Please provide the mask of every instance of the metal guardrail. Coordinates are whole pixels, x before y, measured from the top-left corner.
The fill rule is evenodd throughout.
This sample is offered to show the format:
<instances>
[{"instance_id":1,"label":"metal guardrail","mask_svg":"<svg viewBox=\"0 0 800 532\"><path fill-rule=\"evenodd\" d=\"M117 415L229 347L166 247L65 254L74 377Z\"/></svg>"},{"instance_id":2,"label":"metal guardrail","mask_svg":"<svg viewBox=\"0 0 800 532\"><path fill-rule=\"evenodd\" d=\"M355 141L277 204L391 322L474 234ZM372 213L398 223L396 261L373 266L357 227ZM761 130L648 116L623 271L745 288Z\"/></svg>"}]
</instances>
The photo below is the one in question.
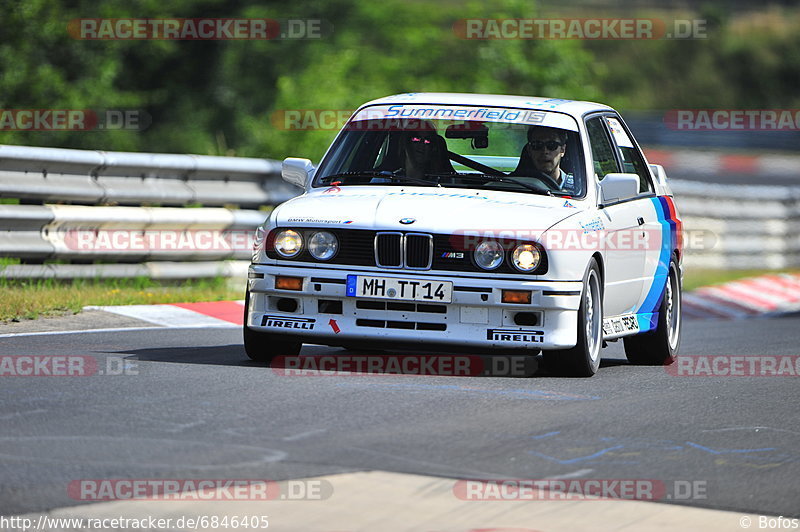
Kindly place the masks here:
<instances>
[{"instance_id":1,"label":"metal guardrail","mask_svg":"<svg viewBox=\"0 0 800 532\"><path fill-rule=\"evenodd\" d=\"M159 279L244 276L251 252L246 240L267 215L260 207L278 204L296 195L301 191L280 179L281 162L264 159L186 155L110 152L0 145L0 197L19 199L23 204L0 204L0 256L20 259L26 263L2 267L0 277L11 278L33 277L37 278L134 277L142 275ZM104 245L102 240L124 234L128 240L124 245ZM181 246L175 242L195 241L200 236L206 236L210 246L195 245ZM173 245L162 245L170 237ZM59 264L43 264L54 260Z\"/></svg>"},{"instance_id":2,"label":"metal guardrail","mask_svg":"<svg viewBox=\"0 0 800 532\"><path fill-rule=\"evenodd\" d=\"M703 235L697 246L687 245L685 256L687 267L723 269L783 269L800 267L800 187L774 186L732 185L712 183L704 183L672 179L670 183L683 221L685 234L690 242L693 234Z\"/></svg>"},{"instance_id":3,"label":"metal guardrail","mask_svg":"<svg viewBox=\"0 0 800 532\"><path fill-rule=\"evenodd\" d=\"M0 196L47 202L66 202L87 205L105 204L124 205L152 204L178 206L196 203L208 206L238 205L248 207L281 203L297 194L297 190L280 179L280 162L266 159L170 154L156 154L78 150L0 145Z\"/></svg>"},{"instance_id":4,"label":"metal guardrail","mask_svg":"<svg viewBox=\"0 0 800 532\"><path fill-rule=\"evenodd\" d=\"M93 207L66 205L0 205L0 228L7 229L0 232L0 255L40 261L50 259L68 260L84 262L100 260L126 262L153 260L207 260L248 259L251 254L251 236L254 230L268 215L263 211L216 208L126 207Z\"/></svg>"}]
</instances>

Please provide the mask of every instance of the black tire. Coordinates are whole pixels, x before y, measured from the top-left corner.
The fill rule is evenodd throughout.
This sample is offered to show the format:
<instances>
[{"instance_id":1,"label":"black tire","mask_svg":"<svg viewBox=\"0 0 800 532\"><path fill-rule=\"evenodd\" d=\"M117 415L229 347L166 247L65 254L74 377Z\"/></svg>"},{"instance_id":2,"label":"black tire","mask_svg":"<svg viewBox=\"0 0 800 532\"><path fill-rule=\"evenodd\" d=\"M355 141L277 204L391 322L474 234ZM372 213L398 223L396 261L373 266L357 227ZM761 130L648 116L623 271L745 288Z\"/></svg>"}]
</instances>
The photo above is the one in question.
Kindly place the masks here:
<instances>
[{"instance_id":1,"label":"black tire","mask_svg":"<svg viewBox=\"0 0 800 532\"><path fill-rule=\"evenodd\" d=\"M676 257L673 255L670 261L668 276L663 299L659 311L659 316L656 329L647 332L624 338L624 348L627 358L632 365L668 365L674 362L680 345L681 335L681 301L682 285Z\"/></svg>"},{"instance_id":2,"label":"black tire","mask_svg":"<svg viewBox=\"0 0 800 532\"><path fill-rule=\"evenodd\" d=\"M247 325L247 315L249 306L250 294L248 289L246 295L244 308L243 335L244 348L247 355L252 360L265 363L269 363L277 356L297 356L302 348L302 343L294 340L284 335L279 335L267 333L250 329Z\"/></svg>"},{"instance_id":3,"label":"black tire","mask_svg":"<svg viewBox=\"0 0 800 532\"><path fill-rule=\"evenodd\" d=\"M561 350L543 351L543 356L548 365L558 374L574 377L590 377L596 373L599 367L601 358L600 353L603 338L602 323L603 318L602 281L596 261L593 257L589 263L584 277L583 288L578 314L577 345L571 349Z\"/></svg>"}]
</instances>

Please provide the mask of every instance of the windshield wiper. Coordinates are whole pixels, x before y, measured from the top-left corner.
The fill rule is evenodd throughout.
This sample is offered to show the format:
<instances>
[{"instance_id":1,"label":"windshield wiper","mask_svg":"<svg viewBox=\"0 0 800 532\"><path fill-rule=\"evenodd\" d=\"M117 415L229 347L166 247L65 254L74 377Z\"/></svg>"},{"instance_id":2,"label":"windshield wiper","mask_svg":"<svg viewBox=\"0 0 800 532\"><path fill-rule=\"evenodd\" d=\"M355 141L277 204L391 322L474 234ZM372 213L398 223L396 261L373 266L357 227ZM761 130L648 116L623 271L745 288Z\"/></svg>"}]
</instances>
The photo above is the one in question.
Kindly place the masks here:
<instances>
[{"instance_id":1,"label":"windshield wiper","mask_svg":"<svg viewBox=\"0 0 800 532\"><path fill-rule=\"evenodd\" d=\"M478 174L468 173L466 174L437 174L438 177L451 176L457 179L463 178L468 179L477 179L485 181L503 182L516 184L538 194L552 196L554 195L553 191L534 186L519 180L509 177L504 177L488 174Z\"/></svg>"},{"instance_id":2,"label":"windshield wiper","mask_svg":"<svg viewBox=\"0 0 800 532\"><path fill-rule=\"evenodd\" d=\"M323 184L330 184L339 179L351 177L368 177L388 179L392 183L406 182L411 183L415 183L428 186L440 186L438 177L435 182L424 179L415 178L403 175L395 174L389 171L352 171L350 172L344 172L324 177L319 181ZM388 184L377 182L375 183L362 183L365 184Z\"/></svg>"}]
</instances>

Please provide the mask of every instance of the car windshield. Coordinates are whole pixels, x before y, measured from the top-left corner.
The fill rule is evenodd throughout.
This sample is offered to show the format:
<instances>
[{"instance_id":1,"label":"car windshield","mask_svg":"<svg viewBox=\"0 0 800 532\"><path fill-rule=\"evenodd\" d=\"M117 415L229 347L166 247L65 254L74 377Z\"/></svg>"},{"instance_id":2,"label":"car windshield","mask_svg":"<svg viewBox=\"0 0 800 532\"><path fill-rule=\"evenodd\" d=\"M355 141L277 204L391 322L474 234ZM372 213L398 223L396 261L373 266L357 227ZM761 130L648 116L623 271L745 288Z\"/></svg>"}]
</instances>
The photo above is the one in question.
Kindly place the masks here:
<instances>
[{"instance_id":1,"label":"car windshield","mask_svg":"<svg viewBox=\"0 0 800 532\"><path fill-rule=\"evenodd\" d=\"M438 186L500 190L548 195L581 197L585 192L585 176L577 126L572 118L562 113L509 109L438 106L448 114L427 107L395 105L362 110L346 126L335 142L316 174L313 186L386 185ZM426 118L402 118L405 116L422 116Z\"/></svg>"}]
</instances>

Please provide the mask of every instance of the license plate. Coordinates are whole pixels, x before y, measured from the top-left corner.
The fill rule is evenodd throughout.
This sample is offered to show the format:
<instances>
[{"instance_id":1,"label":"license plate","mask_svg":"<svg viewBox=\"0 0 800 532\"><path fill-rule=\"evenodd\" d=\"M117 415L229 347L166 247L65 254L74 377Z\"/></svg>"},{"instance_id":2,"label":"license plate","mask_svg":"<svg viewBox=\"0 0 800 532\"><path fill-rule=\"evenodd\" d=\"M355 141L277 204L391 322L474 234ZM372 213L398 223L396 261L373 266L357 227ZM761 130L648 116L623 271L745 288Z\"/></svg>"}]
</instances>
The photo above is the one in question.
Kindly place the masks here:
<instances>
[{"instance_id":1,"label":"license plate","mask_svg":"<svg viewBox=\"0 0 800 532\"><path fill-rule=\"evenodd\" d=\"M444 303L452 303L452 282L448 281L426 280L409 280L405 279L365 276L347 275L346 293L348 297L356 297L414 301Z\"/></svg>"}]
</instances>

